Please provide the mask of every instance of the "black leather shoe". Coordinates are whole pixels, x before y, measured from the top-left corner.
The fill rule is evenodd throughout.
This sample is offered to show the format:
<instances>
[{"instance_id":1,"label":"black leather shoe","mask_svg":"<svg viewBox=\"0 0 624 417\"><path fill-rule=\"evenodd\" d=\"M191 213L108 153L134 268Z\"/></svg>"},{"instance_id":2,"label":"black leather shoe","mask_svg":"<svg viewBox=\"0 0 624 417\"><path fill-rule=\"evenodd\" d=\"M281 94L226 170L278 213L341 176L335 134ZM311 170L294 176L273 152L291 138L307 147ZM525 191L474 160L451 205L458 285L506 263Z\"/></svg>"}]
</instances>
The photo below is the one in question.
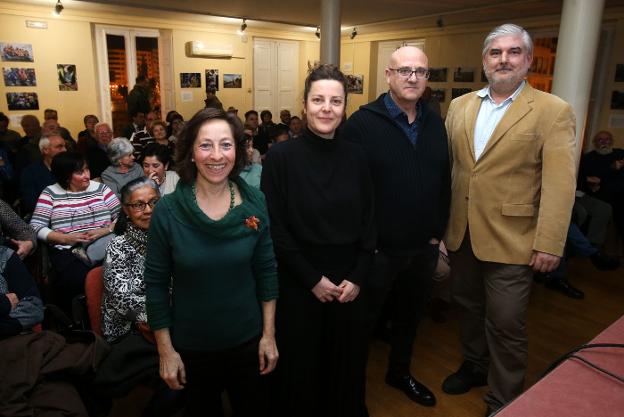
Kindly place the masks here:
<instances>
[{"instance_id":1,"label":"black leather shoe","mask_svg":"<svg viewBox=\"0 0 624 417\"><path fill-rule=\"evenodd\" d=\"M584 299L584 292L574 287L564 278L551 278L546 282L545 286L550 289L557 291L571 298L576 299Z\"/></svg>"},{"instance_id":2,"label":"black leather shoe","mask_svg":"<svg viewBox=\"0 0 624 417\"><path fill-rule=\"evenodd\" d=\"M442 385L442 389L446 394L457 395L465 393L474 387L478 387L487 385L487 376L485 373L478 371L476 365L473 363L468 361L464 361L458 371L448 376L444 381Z\"/></svg>"},{"instance_id":3,"label":"black leather shoe","mask_svg":"<svg viewBox=\"0 0 624 417\"><path fill-rule=\"evenodd\" d=\"M436 403L436 399L433 393L426 387L413 378L411 375L396 376L387 374L385 380L386 384L403 391L411 400L425 406L434 406Z\"/></svg>"},{"instance_id":4,"label":"black leather shoe","mask_svg":"<svg viewBox=\"0 0 624 417\"><path fill-rule=\"evenodd\" d=\"M620 265L619 259L612 257L608 256L600 252L598 252L590 256L590 259L593 265L599 270L605 270L603 271L613 270L617 269Z\"/></svg>"}]
</instances>

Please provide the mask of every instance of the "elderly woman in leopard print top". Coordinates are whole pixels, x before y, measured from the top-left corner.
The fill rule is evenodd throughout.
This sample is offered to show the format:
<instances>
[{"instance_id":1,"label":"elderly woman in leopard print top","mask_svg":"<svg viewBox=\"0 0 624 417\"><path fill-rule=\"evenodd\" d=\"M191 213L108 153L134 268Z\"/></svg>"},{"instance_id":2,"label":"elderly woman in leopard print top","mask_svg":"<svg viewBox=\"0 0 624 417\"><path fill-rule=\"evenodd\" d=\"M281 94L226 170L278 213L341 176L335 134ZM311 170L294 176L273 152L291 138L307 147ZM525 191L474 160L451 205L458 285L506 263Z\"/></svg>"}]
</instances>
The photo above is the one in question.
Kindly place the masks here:
<instances>
[{"instance_id":1,"label":"elderly woman in leopard print top","mask_svg":"<svg viewBox=\"0 0 624 417\"><path fill-rule=\"evenodd\" d=\"M143 278L146 244L146 237L154 205L160 197L157 184L152 179L140 178L129 182L121 194L124 215L117 226L116 232L124 232L112 240L107 249L106 259L104 263L104 292L102 306L102 328L104 336L109 342L113 342L130 332L134 323L145 324L147 320L145 309L145 285Z\"/></svg>"}]
</instances>

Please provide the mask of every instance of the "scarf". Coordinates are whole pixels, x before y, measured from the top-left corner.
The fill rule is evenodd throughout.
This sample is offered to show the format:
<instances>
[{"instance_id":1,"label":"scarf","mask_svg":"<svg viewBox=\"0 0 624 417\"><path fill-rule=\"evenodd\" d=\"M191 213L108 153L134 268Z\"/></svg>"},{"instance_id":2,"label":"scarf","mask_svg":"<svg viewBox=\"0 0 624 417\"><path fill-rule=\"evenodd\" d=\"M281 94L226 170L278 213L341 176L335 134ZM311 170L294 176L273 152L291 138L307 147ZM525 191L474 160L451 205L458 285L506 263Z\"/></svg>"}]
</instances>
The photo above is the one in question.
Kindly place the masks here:
<instances>
[{"instance_id":1,"label":"scarf","mask_svg":"<svg viewBox=\"0 0 624 417\"><path fill-rule=\"evenodd\" d=\"M136 226L131 222L129 220L124 234L126 241L132 245L137 251L137 252L145 257L146 251L147 235L147 231L141 229Z\"/></svg>"}]
</instances>

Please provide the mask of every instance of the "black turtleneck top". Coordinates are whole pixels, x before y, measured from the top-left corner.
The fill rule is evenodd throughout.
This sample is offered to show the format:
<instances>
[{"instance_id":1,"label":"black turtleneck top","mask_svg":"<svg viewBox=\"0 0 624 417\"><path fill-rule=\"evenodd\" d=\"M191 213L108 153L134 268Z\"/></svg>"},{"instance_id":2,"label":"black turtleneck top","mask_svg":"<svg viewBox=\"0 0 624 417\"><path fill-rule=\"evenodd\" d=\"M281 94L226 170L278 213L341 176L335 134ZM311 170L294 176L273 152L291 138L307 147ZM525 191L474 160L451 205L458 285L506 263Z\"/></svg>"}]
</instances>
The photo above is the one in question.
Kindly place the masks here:
<instances>
[{"instance_id":1,"label":"black turtleneck top","mask_svg":"<svg viewBox=\"0 0 624 417\"><path fill-rule=\"evenodd\" d=\"M261 188L265 194L271 223L271 231L280 272L280 286L299 285L311 290L325 274L334 284L340 284L344 278L361 286L367 273L375 246L375 236L373 218L373 186L365 155L359 146L338 136L334 139L324 139L306 129L301 137L274 145L269 151L263 165Z\"/></svg>"}]
</instances>

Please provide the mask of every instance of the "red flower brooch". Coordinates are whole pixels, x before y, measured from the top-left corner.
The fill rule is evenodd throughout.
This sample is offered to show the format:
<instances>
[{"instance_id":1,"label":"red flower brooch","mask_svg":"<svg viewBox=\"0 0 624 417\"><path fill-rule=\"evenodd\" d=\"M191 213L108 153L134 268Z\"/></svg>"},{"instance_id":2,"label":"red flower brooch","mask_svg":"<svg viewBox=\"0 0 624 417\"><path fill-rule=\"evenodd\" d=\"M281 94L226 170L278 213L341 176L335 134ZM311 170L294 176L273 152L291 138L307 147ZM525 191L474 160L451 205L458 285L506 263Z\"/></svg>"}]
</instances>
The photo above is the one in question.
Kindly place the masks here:
<instances>
[{"instance_id":1,"label":"red flower brooch","mask_svg":"<svg viewBox=\"0 0 624 417\"><path fill-rule=\"evenodd\" d=\"M260 219L253 215L245 219L245 226L256 231L258 231L259 226L260 222Z\"/></svg>"}]
</instances>

